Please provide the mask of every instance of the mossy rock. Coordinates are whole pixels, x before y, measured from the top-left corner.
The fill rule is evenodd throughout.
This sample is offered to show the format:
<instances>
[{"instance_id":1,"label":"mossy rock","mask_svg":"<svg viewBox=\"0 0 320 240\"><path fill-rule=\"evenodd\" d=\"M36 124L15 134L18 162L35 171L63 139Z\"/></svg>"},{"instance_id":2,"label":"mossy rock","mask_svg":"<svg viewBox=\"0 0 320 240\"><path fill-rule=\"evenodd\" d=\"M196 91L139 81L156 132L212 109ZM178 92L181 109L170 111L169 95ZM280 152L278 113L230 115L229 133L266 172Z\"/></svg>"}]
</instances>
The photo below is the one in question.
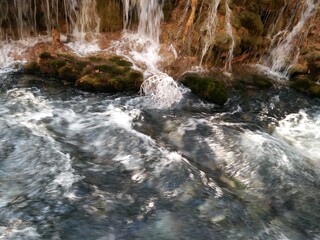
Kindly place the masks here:
<instances>
[{"instance_id":1,"label":"mossy rock","mask_svg":"<svg viewBox=\"0 0 320 240\"><path fill-rule=\"evenodd\" d=\"M108 92L134 91L138 92L143 81L143 75L139 72L134 70L130 70L132 71L122 73L121 75L114 76L104 72L100 72L86 75L76 81L76 86L77 86L85 90L93 91Z\"/></svg>"},{"instance_id":2,"label":"mossy rock","mask_svg":"<svg viewBox=\"0 0 320 240\"><path fill-rule=\"evenodd\" d=\"M96 56L91 56L87 58L92 62L97 63L101 63L106 62L106 59L102 57Z\"/></svg>"},{"instance_id":3,"label":"mossy rock","mask_svg":"<svg viewBox=\"0 0 320 240\"><path fill-rule=\"evenodd\" d=\"M41 59L47 59L52 58L51 54L47 52L44 52L40 54L39 57Z\"/></svg>"},{"instance_id":4,"label":"mossy rock","mask_svg":"<svg viewBox=\"0 0 320 240\"><path fill-rule=\"evenodd\" d=\"M121 57L117 56L114 56L112 57L108 60L115 64L119 66L122 66L131 67L134 65L129 61L128 61Z\"/></svg>"},{"instance_id":5,"label":"mossy rock","mask_svg":"<svg viewBox=\"0 0 320 240\"><path fill-rule=\"evenodd\" d=\"M304 75L298 75L291 79L290 86L293 89L297 91L306 95L316 97L320 97L320 85L313 81L311 77L312 76Z\"/></svg>"},{"instance_id":6,"label":"mossy rock","mask_svg":"<svg viewBox=\"0 0 320 240\"><path fill-rule=\"evenodd\" d=\"M30 74L37 74L40 70L40 68L37 62L33 61L28 63L24 66L24 69L25 73Z\"/></svg>"},{"instance_id":7,"label":"mossy rock","mask_svg":"<svg viewBox=\"0 0 320 240\"><path fill-rule=\"evenodd\" d=\"M272 87L273 85L270 79L267 78L262 76L254 75L253 74L252 81L252 85L260 89L268 89Z\"/></svg>"},{"instance_id":8,"label":"mossy rock","mask_svg":"<svg viewBox=\"0 0 320 240\"><path fill-rule=\"evenodd\" d=\"M142 73L131 68L133 65L132 63L119 56L106 57L96 56L87 57L83 58L66 54L51 55L50 53L45 52L39 55L39 62L31 62L25 66L25 71L33 74L42 73L55 78L74 83L77 86L83 89L93 91L113 92L128 91L139 91L141 85L144 79Z\"/></svg>"},{"instance_id":9,"label":"mossy rock","mask_svg":"<svg viewBox=\"0 0 320 240\"><path fill-rule=\"evenodd\" d=\"M50 65L51 65L53 69L57 69L58 70L66 65L68 63L64 60L57 59L53 59L50 61Z\"/></svg>"},{"instance_id":10,"label":"mossy rock","mask_svg":"<svg viewBox=\"0 0 320 240\"><path fill-rule=\"evenodd\" d=\"M228 92L226 87L224 83L220 81L218 81L210 77L202 77L196 73L187 73L180 78L181 83L190 88L192 92L201 97L209 101L219 105L222 106L225 104L228 99Z\"/></svg>"},{"instance_id":11,"label":"mossy rock","mask_svg":"<svg viewBox=\"0 0 320 240\"><path fill-rule=\"evenodd\" d=\"M67 81L72 82L76 81L80 76L80 74L79 72L75 72L72 67L68 66L64 66L62 67L58 70L59 78L60 78Z\"/></svg>"},{"instance_id":12,"label":"mossy rock","mask_svg":"<svg viewBox=\"0 0 320 240\"><path fill-rule=\"evenodd\" d=\"M72 62L76 61L77 58L75 58L77 57L69 54L58 54L57 57L62 58L66 61L71 61Z\"/></svg>"}]
</instances>

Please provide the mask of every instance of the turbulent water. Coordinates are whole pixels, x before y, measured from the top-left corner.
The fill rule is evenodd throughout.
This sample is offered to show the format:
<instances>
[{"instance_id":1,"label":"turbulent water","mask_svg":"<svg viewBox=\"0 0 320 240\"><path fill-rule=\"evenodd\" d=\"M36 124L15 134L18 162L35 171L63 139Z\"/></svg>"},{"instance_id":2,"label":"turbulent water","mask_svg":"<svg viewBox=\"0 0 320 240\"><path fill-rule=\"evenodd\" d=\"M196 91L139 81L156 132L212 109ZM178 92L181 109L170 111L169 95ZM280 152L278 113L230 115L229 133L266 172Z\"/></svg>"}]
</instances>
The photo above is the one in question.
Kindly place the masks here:
<instances>
[{"instance_id":1,"label":"turbulent water","mask_svg":"<svg viewBox=\"0 0 320 240\"><path fill-rule=\"evenodd\" d=\"M274 89L264 94L249 92L246 97L233 93L224 108L202 102L185 89L183 99L168 109L155 109L150 106L148 97L86 93L63 85L52 79L35 78L18 73L7 73L0 76L0 239L219 239L320 239L320 156L319 152L320 102L296 94L285 88Z\"/></svg>"},{"instance_id":2,"label":"turbulent water","mask_svg":"<svg viewBox=\"0 0 320 240\"><path fill-rule=\"evenodd\" d=\"M271 90L260 92L231 93L226 106L220 107L206 103L191 94L189 90L180 86L169 76L161 71L158 66L161 61L159 39L162 1L124 0L124 19L126 30L121 39L112 43L108 51L124 56L135 64L135 68L143 71L146 79L141 90L146 96L120 94L88 93L66 86L54 79L32 77L19 72L12 72L11 67L22 62L14 58L39 40L17 41L0 46L0 239L16 240L53 239L95 239L99 240L130 239L288 239L320 239L320 132L320 101L304 97L284 87L275 87ZM99 20L94 11L88 14L77 7L78 1L64 1L67 15L76 14L78 21L70 23L73 30L81 33L99 28ZM96 41L89 43L75 41L67 44L70 48L80 55L101 51ZM225 1L226 13L225 25L232 41L225 70L231 71L231 62L235 43L230 22L232 14L228 1ZM206 40L214 36L217 23L214 18L208 19L205 26ZM137 29L130 29L129 15L134 10L140 16ZM210 16L215 17L220 0L209 9ZM86 0L80 5L88 10L94 1ZM202 59L209 48L207 44L202 51ZM22 9L21 1L14 2ZM17 19L24 19L22 12ZM53 12L48 8L48 17Z\"/></svg>"}]
</instances>

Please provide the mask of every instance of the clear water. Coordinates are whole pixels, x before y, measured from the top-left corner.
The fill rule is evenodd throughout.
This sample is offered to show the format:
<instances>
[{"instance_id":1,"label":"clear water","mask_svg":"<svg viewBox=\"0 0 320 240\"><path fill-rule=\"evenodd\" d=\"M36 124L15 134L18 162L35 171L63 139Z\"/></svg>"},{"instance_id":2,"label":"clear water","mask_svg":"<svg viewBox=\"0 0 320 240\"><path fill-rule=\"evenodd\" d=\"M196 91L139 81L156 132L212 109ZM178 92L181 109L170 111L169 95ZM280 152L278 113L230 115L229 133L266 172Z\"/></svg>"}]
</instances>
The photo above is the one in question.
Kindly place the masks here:
<instances>
[{"instance_id":1,"label":"clear water","mask_svg":"<svg viewBox=\"0 0 320 240\"><path fill-rule=\"evenodd\" d=\"M285 88L266 91L262 93L248 92L245 97L240 94L231 94L228 104L222 108L202 102L185 89L183 99L168 109L156 109L148 104L149 99L138 95L115 95L87 93L64 86L52 79L35 78L18 73L3 73L0 79L0 239L220 239L320 239L320 191L319 133L320 102L297 94Z\"/></svg>"}]
</instances>

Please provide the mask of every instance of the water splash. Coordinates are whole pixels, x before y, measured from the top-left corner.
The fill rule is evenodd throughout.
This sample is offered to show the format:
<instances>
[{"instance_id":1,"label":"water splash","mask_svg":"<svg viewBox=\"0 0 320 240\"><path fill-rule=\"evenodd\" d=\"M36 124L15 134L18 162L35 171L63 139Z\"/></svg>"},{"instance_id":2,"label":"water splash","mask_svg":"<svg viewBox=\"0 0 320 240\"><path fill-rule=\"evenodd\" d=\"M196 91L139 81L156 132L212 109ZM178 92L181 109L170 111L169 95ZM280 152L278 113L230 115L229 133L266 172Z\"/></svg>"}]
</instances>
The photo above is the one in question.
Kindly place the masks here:
<instances>
[{"instance_id":1,"label":"water splash","mask_svg":"<svg viewBox=\"0 0 320 240\"><path fill-rule=\"evenodd\" d=\"M8 43L4 41L0 41L0 71L6 71L6 69L11 69L16 67L14 66L23 63L27 62L26 61L23 57L23 52L32 47L37 43L40 42L46 42L51 40L47 37L43 36L44 37L31 38L23 39L25 40L12 41Z\"/></svg>"},{"instance_id":2,"label":"water splash","mask_svg":"<svg viewBox=\"0 0 320 240\"><path fill-rule=\"evenodd\" d=\"M161 73L153 75L151 77L147 78L141 86L141 93L143 93L150 97L155 107L160 109L169 107L174 103L181 100L182 96L182 94L176 82L169 76L166 74Z\"/></svg>"},{"instance_id":3,"label":"water splash","mask_svg":"<svg viewBox=\"0 0 320 240\"><path fill-rule=\"evenodd\" d=\"M309 158L319 165L320 163L319 148L320 150L320 133L314 130L320 128L320 119L319 110L314 112L311 114L303 110L300 110L299 113L290 114L284 119L280 121L278 126L273 133L273 135L284 140L295 148L301 153L305 156Z\"/></svg>"},{"instance_id":4,"label":"water splash","mask_svg":"<svg viewBox=\"0 0 320 240\"><path fill-rule=\"evenodd\" d=\"M319 5L318 1L306 0L303 5L299 1L299 6L302 12L299 20L294 27L290 31L290 27L293 20L293 17L285 29L274 36L270 45L268 53L262 61L263 65L268 67L274 72L279 72L283 74L283 75L287 75L287 71L290 66L296 62L300 53L300 49L301 41L306 35L307 31L303 31L305 26L312 16L316 13L318 5Z\"/></svg>"},{"instance_id":5,"label":"water splash","mask_svg":"<svg viewBox=\"0 0 320 240\"><path fill-rule=\"evenodd\" d=\"M175 81L171 77L164 73L159 68L159 62L161 62L159 38L160 36L160 24L163 17L163 13L162 9L163 5L163 1L153 0L123 0L125 32L121 41L116 43L115 47L118 54L124 55L132 59L136 64L145 74L146 79L141 88L141 93L147 96L153 102L150 104L157 108L166 108L181 100L182 96L181 90ZM132 25L132 15L136 10L139 20L138 27L135 33L128 33Z\"/></svg>"}]
</instances>

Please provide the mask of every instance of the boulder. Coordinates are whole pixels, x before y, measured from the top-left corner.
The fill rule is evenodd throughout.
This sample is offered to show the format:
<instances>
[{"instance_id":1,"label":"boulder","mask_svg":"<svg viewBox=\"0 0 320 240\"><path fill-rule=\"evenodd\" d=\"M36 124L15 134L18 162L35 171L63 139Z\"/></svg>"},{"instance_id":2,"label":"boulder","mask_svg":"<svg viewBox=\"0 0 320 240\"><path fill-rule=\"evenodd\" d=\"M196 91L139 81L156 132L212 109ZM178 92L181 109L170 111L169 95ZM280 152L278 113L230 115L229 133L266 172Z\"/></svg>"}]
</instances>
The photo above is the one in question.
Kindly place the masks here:
<instances>
[{"instance_id":1,"label":"boulder","mask_svg":"<svg viewBox=\"0 0 320 240\"><path fill-rule=\"evenodd\" d=\"M224 83L224 82L213 79L215 78L209 77L203 77L196 73L187 73L180 77L180 82L189 88L190 88L193 93L211 102L219 105L222 106L225 104L228 99L228 91Z\"/></svg>"},{"instance_id":2,"label":"boulder","mask_svg":"<svg viewBox=\"0 0 320 240\"><path fill-rule=\"evenodd\" d=\"M38 61L33 61L25 65L25 72L31 74L42 74L62 80L75 85L75 86L85 90L107 92L116 92L131 91L138 92L144 79L141 72L132 69L133 64L121 57L117 56L98 56L84 57L84 58L73 55L65 54L53 54L46 52L44 52L39 55Z\"/></svg>"}]
</instances>

